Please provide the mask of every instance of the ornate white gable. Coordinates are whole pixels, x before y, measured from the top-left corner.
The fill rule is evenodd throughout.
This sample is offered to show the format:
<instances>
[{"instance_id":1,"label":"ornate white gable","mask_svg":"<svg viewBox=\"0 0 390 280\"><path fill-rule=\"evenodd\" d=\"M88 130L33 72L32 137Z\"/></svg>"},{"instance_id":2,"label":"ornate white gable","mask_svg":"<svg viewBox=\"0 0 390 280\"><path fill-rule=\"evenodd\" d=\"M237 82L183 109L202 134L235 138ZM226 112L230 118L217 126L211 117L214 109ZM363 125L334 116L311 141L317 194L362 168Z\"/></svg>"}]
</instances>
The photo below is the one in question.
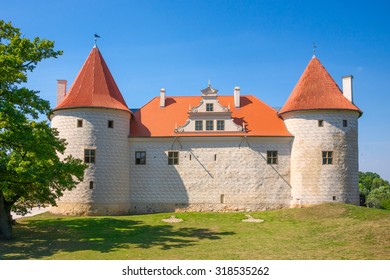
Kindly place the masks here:
<instances>
[{"instance_id":1,"label":"ornate white gable","mask_svg":"<svg viewBox=\"0 0 390 280\"><path fill-rule=\"evenodd\" d=\"M186 123L174 129L176 133L183 133L187 132L196 133L213 133L236 132L243 132L244 128L234 123L231 110L230 109L230 105L227 107L220 104L217 98L218 90L211 87L210 81L208 87L202 90L201 91L202 98L198 106L192 107L189 104L188 117Z\"/></svg>"}]
</instances>

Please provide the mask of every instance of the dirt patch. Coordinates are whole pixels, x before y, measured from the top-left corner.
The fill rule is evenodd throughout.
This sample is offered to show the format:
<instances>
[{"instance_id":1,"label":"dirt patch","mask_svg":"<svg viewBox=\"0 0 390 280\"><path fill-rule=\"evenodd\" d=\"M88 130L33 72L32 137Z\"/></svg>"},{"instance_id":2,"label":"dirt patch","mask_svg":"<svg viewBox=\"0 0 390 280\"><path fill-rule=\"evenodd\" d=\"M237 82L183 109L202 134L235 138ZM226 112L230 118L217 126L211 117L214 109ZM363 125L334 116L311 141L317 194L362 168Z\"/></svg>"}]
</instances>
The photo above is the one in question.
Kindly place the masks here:
<instances>
[{"instance_id":1,"label":"dirt patch","mask_svg":"<svg viewBox=\"0 0 390 280\"><path fill-rule=\"evenodd\" d=\"M173 215L174 216L169 217L171 218L166 219L162 219L163 222L170 223L178 223L183 221L183 219L177 218Z\"/></svg>"},{"instance_id":2,"label":"dirt patch","mask_svg":"<svg viewBox=\"0 0 390 280\"><path fill-rule=\"evenodd\" d=\"M253 218L252 216L247 214L248 215L244 215L248 218L247 219L243 219L242 222L249 222L260 223L265 221L261 219L259 219Z\"/></svg>"}]
</instances>

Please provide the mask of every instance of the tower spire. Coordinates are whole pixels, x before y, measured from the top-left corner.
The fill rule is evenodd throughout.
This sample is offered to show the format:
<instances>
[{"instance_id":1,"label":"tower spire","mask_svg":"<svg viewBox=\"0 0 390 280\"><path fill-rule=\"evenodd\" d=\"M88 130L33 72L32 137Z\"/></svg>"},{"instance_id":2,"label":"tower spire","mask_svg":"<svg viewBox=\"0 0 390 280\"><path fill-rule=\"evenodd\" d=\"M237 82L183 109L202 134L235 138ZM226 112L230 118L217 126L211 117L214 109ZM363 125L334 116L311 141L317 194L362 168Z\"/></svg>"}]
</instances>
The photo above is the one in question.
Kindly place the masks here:
<instances>
[{"instance_id":1,"label":"tower spire","mask_svg":"<svg viewBox=\"0 0 390 280\"><path fill-rule=\"evenodd\" d=\"M98 47L97 46L97 39L100 38L101 38L98 34L94 34L94 48Z\"/></svg>"},{"instance_id":2,"label":"tower spire","mask_svg":"<svg viewBox=\"0 0 390 280\"><path fill-rule=\"evenodd\" d=\"M65 99L54 108L54 110L85 107L108 108L126 111L130 111L127 106L125 101L111 73L98 48L94 47L91 51L77 76L69 90Z\"/></svg>"},{"instance_id":3,"label":"tower spire","mask_svg":"<svg viewBox=\"0 0 390 280\"><path fill-rule=\"evenodd\" d=\"M313 44L313 58L317 57L316 56L315 54L316 52L317 47L314 41Z\"/></svg>"}]
</instances>

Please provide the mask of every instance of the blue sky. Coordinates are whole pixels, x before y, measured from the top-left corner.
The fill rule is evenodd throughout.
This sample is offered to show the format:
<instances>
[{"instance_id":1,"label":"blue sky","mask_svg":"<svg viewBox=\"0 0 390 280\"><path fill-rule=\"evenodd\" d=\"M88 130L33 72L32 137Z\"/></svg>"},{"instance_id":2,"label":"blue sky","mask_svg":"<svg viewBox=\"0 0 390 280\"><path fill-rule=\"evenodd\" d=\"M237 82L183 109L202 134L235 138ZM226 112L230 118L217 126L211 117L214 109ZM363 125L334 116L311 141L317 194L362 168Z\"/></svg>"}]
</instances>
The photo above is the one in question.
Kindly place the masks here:
<instances>
[{"instance_id":1,"label":"blue sky","mask_svg":"<svg viewBox=\"0 0 390 280\"><path fill-rule=\"evenodd\" d=\"M352 74L354 78L354 103L365 112L359 121L359 163L361 171L373 171L390 181L390 126L388 121L390 106L390 3L386 1L228 1L146 1L89 1L57 1L28 0L10 1L1 0L0 18L11 22L29 38L38 37L54 40L57 48L64 51L64 56L42 62L29 77L28 87L40 91L41 97L55 105L57 79L67 79L71 84L94 44L93 34L101 35L98 45L129 107L134 108L140 107L158 94L161 87L167 88L167 95L198 95L210 79L213 86L223 95L232 94L234 86L240 86L242 94L253 94L271 106L282 107L312 56L313 42L317 45L316 55L335 80L341 86L341 76Z\"/></svg>"}]
</instances>

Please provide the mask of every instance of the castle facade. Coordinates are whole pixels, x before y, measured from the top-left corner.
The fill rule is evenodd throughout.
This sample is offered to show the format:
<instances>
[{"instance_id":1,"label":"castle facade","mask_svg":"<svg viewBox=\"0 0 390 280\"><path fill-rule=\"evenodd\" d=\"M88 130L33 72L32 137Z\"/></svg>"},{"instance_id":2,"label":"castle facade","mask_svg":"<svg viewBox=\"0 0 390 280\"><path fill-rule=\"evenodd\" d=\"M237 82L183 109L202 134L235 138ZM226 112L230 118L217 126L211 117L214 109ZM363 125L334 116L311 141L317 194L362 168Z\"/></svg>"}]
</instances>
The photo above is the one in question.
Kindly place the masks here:
<instances>
[{"instance_id":1,"label":"castle facade","mask_svg":"<svg viewBox=\"0 0 390 280\"><path fill-rule=\"evenodd\" d=\"M167 96L165 89L161 89L159 95L137 110L130 110L116 84L98 48L94 46L68 92L64 80L58 80L57 104L51 115L52 127L58 129L61 138L65 138L68 144L64 157L69 154L82 159L88 164L84 180L74 190L66 192L52 212L75 215L105 215L184 211L249 211L304 206L334 201L355 204L359 204L358 177L358 119L362 113L352 102L352 76L343 77L343 92L314 55L283 107L278 112L252 95L242 95L239 87L234 87L232 95L221 95L210 84L198 94L193 96Z\"/></svg>"}]
</instances>

